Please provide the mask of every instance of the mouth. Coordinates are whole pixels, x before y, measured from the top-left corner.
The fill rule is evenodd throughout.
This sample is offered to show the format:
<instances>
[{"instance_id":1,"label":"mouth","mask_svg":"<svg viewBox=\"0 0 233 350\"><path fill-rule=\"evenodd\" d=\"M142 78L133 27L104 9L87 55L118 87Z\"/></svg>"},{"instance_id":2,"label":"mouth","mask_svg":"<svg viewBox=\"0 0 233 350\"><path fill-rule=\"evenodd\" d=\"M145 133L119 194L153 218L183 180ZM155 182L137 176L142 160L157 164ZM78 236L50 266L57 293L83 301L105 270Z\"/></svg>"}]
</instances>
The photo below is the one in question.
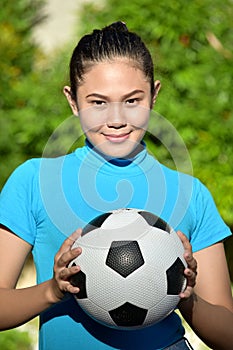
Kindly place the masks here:
<instances>
[{"instance_id":1,"label":"mouth","mask_svg":"<svg viewBox=\"0 0 233 350\"><path fill-rule=\"evenodd\" d=\"M109 141L115 143L120 143L128 139L131 132L127 132L129 133L115 134L104 134L105 138Z\"/></svg>"}]
</instances>

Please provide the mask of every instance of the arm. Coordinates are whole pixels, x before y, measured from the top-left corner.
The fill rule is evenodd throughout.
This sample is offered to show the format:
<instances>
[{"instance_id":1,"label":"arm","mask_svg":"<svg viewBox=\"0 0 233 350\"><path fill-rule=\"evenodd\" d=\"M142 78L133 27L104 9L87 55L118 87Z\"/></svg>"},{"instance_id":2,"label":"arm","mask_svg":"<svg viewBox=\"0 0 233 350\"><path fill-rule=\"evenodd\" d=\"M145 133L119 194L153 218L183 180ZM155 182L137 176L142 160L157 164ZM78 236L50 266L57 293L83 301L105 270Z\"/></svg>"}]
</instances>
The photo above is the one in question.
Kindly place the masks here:
<instances>
[{"instance_id":1,"label":"arm","mask_svg":"<svg viewBox=\"0 0 233 350\"><path fill-rule=\"evenodd\" d=\"M179 308L182 315L192 328L197 335L210 347L216 350L229 350L233 345L233 302L230 285L230 281L224 249L223 243L221 242L199 251L193 254L197 262L198 270L194 292L190 297L181 301ZM186 248L191 253L191 245L186 242Z\"/></svg>"},{"instance_id":2,"label":"arm","mask_svg":"<svg viewBox=\"0 0 233 350\"><path fill-rule=\"evenodd\" d=\"M68 281L69 277L78 271L79 267L66 268L67 264L73 259L80 254L81 250L78 248L72 250L71 248L74 241L81 232L77 231L71 236L65 240L55 258L54 269L54 278L38 285L27 288L19 289L15 289L17 282L27 256L31 249L30 245L8 230L2 227L0 230L0 311L0 330L3 330L15 327L28 321L49 307L63 298L65 292L77 293L79 289L72 286Z\"/></svg>"}]
</instances>

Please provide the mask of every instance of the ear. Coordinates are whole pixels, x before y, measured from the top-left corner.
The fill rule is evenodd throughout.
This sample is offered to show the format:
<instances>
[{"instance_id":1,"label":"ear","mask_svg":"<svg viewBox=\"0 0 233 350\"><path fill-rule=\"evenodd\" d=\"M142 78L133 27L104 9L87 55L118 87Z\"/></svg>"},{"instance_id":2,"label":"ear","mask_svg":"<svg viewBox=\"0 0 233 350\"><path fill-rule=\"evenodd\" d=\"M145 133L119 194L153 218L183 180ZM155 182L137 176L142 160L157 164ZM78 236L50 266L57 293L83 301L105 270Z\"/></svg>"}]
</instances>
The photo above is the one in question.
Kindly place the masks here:
<instances>
[{"instance_id":1,"label":"ear","mask_svg":"<svg viewBox=\"0 0 233 350\"><path fill-rule=\"evenodd\" d=\"M69 86L65 86L63 89L63 92L66 97L67 100L70 106L72 111L75 116L78 116L78 109L77 102L73 99L71 89Z\"/></svg>"},{"instance_id":2,"label":"ear","mask_svg":"<svg viewBox=\"0 0 233 350\"><path fill-rule=\"evenodd\" d=\"M152 98L152 107L150 108L153 108L154 104L155 104L158 93L161 87L161 82L158 80L157 79L154 83L154 94Z\"/></svg>"}]
</instances>

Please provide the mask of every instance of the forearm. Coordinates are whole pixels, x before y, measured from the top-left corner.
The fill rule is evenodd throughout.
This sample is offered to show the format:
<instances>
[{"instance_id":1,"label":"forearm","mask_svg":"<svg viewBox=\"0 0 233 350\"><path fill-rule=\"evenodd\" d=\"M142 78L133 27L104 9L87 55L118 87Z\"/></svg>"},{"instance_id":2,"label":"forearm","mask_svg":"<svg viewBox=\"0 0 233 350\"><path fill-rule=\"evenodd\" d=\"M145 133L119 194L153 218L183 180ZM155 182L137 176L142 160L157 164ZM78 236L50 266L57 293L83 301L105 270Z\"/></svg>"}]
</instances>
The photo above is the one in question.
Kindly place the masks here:
<instances>
[{"instance_id":1,"label":"forearm","mask_svg":"<svg viewBox=\"0 0 233 350\"><path fill-rule=\"evenodd\" d=\"M4 330L16 327L26 322L35 317L48 308L53 304L59 301L59 297L55 296L53 290L53 280L50 280L35 286L22 289L10 289L0 288L0 330Z\"/></svg>"},{"instance_id":2,"label":"forearm","mask_svg":"<svg viewBox=\"0 0 233 350\"><path fill-rule=\"evenodd\" d=\"M190 299L181 302L179 308L181 313L184 318L189 324L196 334L211 348L218 350L229 350L233 344L233 312L223 306L213 305L200 298L200 297L194 294Z\"/></svg>"}]
</instances>

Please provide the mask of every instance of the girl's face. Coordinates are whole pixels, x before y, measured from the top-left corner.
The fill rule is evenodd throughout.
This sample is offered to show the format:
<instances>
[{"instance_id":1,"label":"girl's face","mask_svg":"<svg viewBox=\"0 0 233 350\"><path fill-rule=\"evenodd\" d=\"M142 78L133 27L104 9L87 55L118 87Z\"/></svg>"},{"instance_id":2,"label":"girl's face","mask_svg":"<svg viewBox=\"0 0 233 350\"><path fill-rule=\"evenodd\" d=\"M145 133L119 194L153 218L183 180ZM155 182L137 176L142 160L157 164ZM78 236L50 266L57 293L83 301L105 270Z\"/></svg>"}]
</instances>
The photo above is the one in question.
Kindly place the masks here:
<instances>
[{"instance_id":1,"label":"girl's face","mask_svg":"<svg viewBox=\"0 0 233 350\"><path fill-rule=\"evenodd\" d=\"M95 64L84 76L83 81L77 91L77 101L72 100L70 88L66 86L64 92L66 96L74 114L79 115L82 128L87 138L96 149L102 153L113 158L125 158L132 157L140 149L139 145L146 131L150 113L150 111L160 87L160 81L155 81L155 96L151 96L151 89L150 84L141 70L137 68L129 60L117 59L113 61L106 61Z\"/></svg>"}]
</instances>

